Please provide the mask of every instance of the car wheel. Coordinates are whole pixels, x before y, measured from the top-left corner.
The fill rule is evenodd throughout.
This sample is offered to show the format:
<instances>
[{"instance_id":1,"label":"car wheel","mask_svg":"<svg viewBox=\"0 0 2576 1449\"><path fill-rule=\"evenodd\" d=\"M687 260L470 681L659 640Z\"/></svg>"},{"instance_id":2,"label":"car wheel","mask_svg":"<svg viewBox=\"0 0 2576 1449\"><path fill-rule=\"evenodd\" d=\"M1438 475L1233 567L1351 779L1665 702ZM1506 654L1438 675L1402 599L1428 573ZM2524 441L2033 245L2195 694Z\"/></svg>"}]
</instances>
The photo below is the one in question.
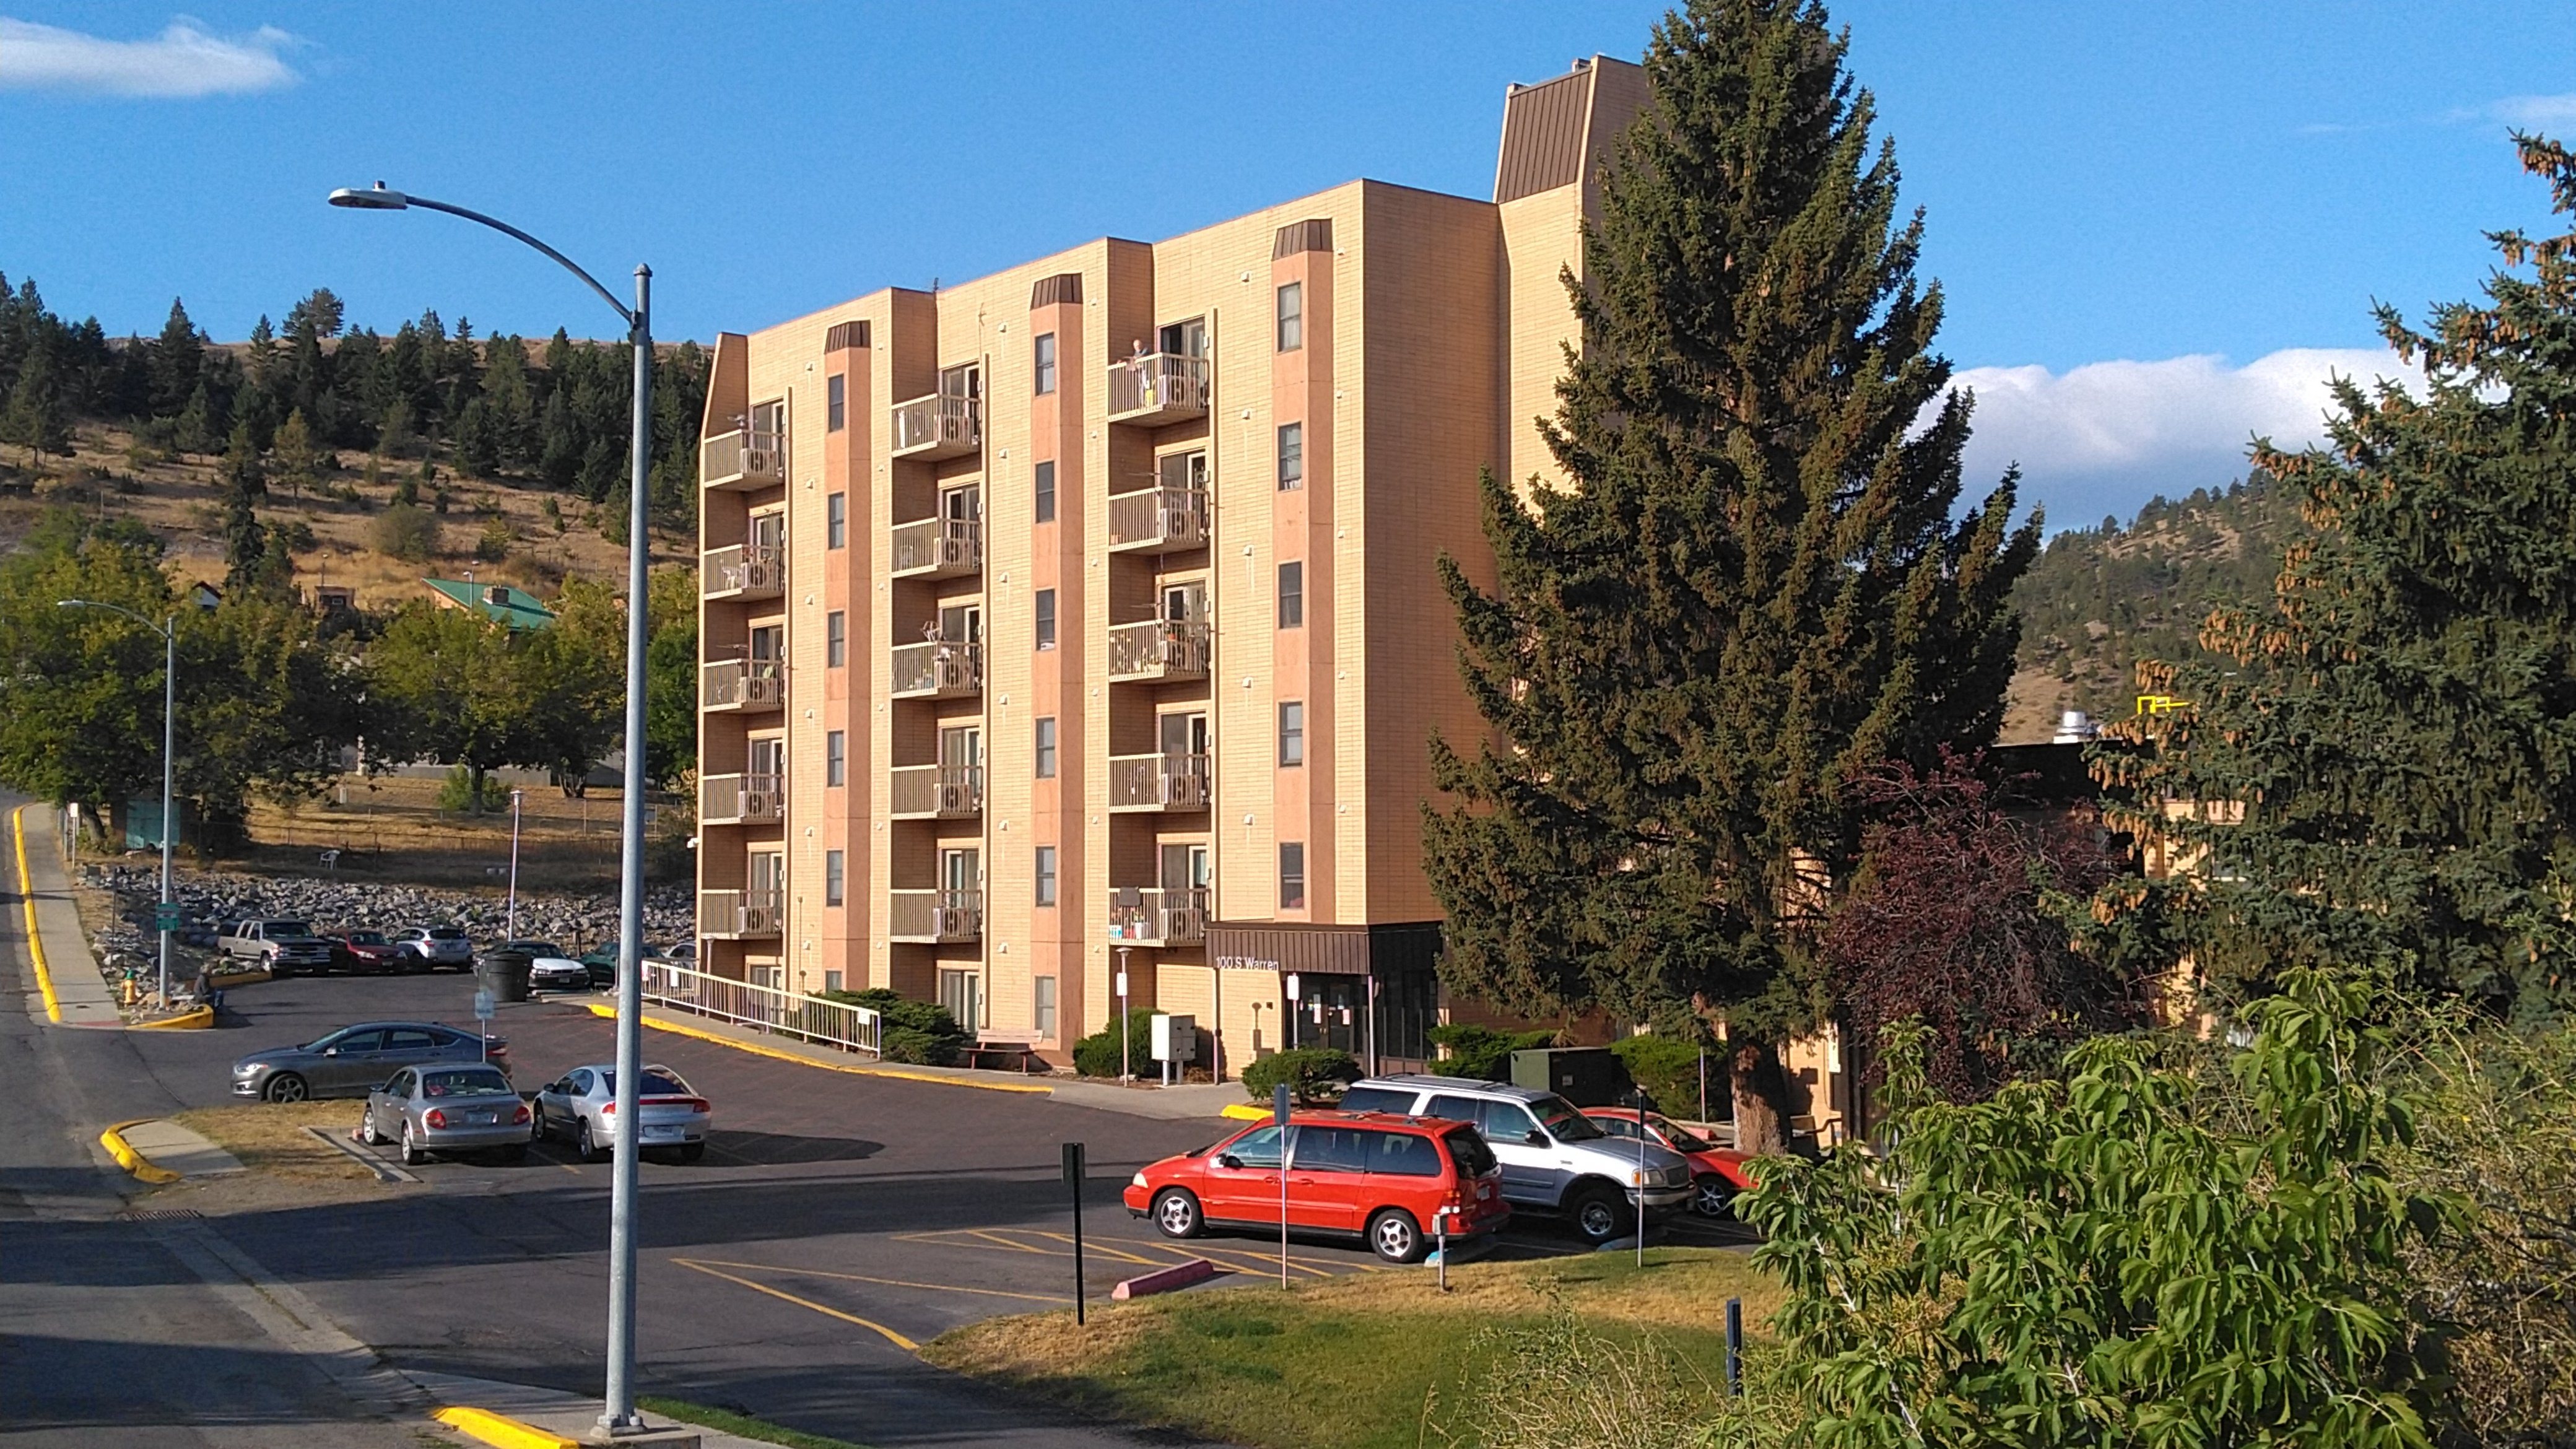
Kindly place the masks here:
<instances>
[{"instance_id":1,"label":"car wheel","mask_svg":"<svg viewBox=\"0 0 2576 1449\"><path fill-rule=\"evenodd\" d=\"M1588 1242L1597 1245L1614 1240L1633 1224L1623 1197L1616 1189L1606 1186L1595 1186L1579 1192L1569 1203L1569 1214L1578 1233Z\"/></svg>"},{"instance_id":2,"label":"car wheel","mask_svg":"<svg viewBox=\"0 0 2576 1449\"><path fill-rule=\"evenodd\" d=\"M1737 1189L1724 1177L1716 1173L1706 1173L1696 1176L1692 1204L1694 1212L1701 1216L1713 1219L1724 1219L1732 1216L1732 1202Z\"/></svg>"},{"instance_id":3,"label":"car wheel","mask_svg":"<svg viewBox=\"0 0 2576 1449\"><path fill-rule=\"evenodd\" d=\"M262 1096L268 1101L274 1103L291 1103L307 1100L311 1094L306 1079L295 1073L288 1072L273 1075L264 1086Z\"/></svg>"},{"instance_id":4,"label":"car wheel","mask_svg":"<svg viewBox=\"0 0 2576 1449\"><path fill-rule=\"evenodd\" d=\"M417 1146L411 1124L406 1120L401 1133L400 1144L400 1161L407 1166L418 1165L426 1161L428 1154Z\"/></svg>"},{"instance_id":5,"label":"car wheel","mask_svg":"<svg viewBox=\"0 0 2576 1449\"><path fill-rule=\"evenodd\" d=\"M383 1145L387 1140L379 1130L370 1105L363 1113L361 1127L361 1138L364 1143L371 1146Z\"/></svg>"},{"instance_id":6,"label":"car wheel","mask_svg":"<svg viewBox=\"0 0 2576 1449\"><path fill-rule=\"evenodd\" d=\"M707 1146L702 1142L684 1144L679 1150L678 1157L682 1163L694 1163L703 1159Z\"/></svg>"},{"instance_id":7,"label":"car wheel","mask_svg":"<svg viewBox=\"0 0 2576 1449\"><path fill-rule=\"evenodd\" d=\"M590 1123L586 1117L579 1121L576 1137L576 1154L583 1162L595 1162L607 1155L607 1149L596 1143Z\"/></svg>"},{"instance_id":8,"label":"car wheel","mask_svg":"<svg viewBox=\"0 0 2576 1449\"><path fill-rule=\"evenodd\" d=\"M1416 1263L1424 1254L1424 1237L1415 1219L1403 1209L1383 1209L1371 1218L1368 1229L1368 1240L1373 1251L1384 1261L1398 1265Z\"/></svg>"},{"instance_id":9,"label":"car wheel","mask_svg":"<svg viewBox=\"0 0 2576 1449\"><path fill-rule=\"evenodd\" d=\"M1199 1201L1185 1189L1166 1189L1153 1202L1153 1219L1158 1230L1166 1237L1177 1239L1196 1238L1203 1229L1203 1217Z\"/></svg>"}]
</instances>

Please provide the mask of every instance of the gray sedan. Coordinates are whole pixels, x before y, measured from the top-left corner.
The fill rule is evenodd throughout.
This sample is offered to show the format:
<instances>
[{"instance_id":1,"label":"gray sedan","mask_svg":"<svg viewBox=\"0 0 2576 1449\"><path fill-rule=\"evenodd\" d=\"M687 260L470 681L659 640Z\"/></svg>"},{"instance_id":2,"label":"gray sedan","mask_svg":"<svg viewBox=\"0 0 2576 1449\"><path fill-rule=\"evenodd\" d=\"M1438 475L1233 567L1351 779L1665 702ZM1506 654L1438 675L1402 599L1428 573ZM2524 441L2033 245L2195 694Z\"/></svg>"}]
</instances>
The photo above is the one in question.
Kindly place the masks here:
<instances>
[{"instance_id":1,"label":"gray sedan","mask_svg":"<svg viewBox=\"0 0 2576 1449\"><path fill-rule=\"evenodd\" d=\"M524 1159L532 1131L532 1112L499 1069L483 1065L405 1067L369 1094L359 1134L370 1146L398 1140L405 1165L423 1163L431 1152L498 1148L507 1161Z\"/></svg>"},{"instance_id":2,"label":"gray sedan","mask_svg":"<svg viewBox=\"0 0 2576 1449\"><path fill-rule=\"evenodd\" d=\"M615 1068L610 1064L579 1067L538 1091L535 1100L539 1138L562 1136L571 1140L583 1161L596 1161L614 1149ZM694 1162L702 1158L712 1117L711 1103L695 1093L671 1068L647 1064L640 1084L638 1145L645 1150L675 1149L681 1162Z\"/></svg>"},{"instance_id":3,"label":"gray sedan","mask_svg":"<svg viewBox=\"0 0 2576 1449\"><path fill-rule=\"evenodd\" d=\"M232 1095L278 1102L300 1101L309 1098L362 1096L385 1082L401 1067L438 1063L484 1063L508 1071L507 1041L495 1036L488 1039L441 1024L415 1022L372 1022L343 1027L305 1044L252 1053L237 1060L232 1067Z\"/></svg>"}]
</instances>

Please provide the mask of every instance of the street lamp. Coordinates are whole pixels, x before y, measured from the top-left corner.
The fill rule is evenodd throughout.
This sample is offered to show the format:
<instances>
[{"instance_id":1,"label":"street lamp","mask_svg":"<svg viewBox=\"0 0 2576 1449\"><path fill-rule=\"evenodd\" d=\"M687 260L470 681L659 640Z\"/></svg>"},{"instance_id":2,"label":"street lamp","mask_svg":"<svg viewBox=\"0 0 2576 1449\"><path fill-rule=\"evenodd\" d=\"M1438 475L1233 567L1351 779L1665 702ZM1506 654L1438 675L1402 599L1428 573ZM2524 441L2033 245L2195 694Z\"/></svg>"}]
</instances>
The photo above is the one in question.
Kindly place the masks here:
<instances>
[{"instance_id":1,"label":"street lamp","mask_svg":"<svg viewBox=\"0 0 2576 1449\"><path fill-rule=\"evenodd\" d=\"M419 208L447 213L497 230L546 255L580 279L627 323L633 359L629 550L629 612L616 1033L616 1122L614 1127L607 1371L601 1428L611 1433L638 1432L644 1425L633 1404L636 1251L634 1225L637 1190L637 1125L641 1071L639 955L642 937L646 622L651 401L650 267L639 264L634 271L634 302L630 309L572 260L526 232L470 209L388 189L380 182L373 188L340 188L329 194L329 204L348 209L391 211Z\"/></svg>"},{"instance_id":2,"label":"street lamp","mask_svg":"<svg viewBox=\"0 0 2576 1449\"><path fill-rule=\"evenodd\" d=\"M165 635L165 719L160 836L160 899L155 913L158 932L158 997L165 1011L170 1001L170 954L175 912L172 888L173 782L175 750L175 613L156 626L148 617L116 604L79 599L57 600L57 607L98 609L118 614Z\"/></svg>"},{"instance_id":3,"label":"street lamp","mask_svg":"<svg viewBox=\"0 0 2576 1449\"><path fill-rule=\"evenodd\" d=\"M515 941L519 938L516 926L516 890L520 848L521 812L523 791L515 788L511 791L512 811L512 831L505 933L510 940Z\"/></svg>"}]
</instances>

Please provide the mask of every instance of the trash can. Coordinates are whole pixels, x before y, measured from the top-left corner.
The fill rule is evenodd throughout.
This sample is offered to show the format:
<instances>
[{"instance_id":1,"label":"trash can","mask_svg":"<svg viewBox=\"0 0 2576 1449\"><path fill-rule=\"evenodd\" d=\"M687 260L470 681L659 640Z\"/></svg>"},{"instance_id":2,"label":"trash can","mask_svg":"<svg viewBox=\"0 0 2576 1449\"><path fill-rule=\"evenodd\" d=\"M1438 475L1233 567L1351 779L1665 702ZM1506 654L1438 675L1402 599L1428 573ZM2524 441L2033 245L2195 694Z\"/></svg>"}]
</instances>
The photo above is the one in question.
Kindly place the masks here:
<instances>
[{"instance_id":1,"label":"trash can","mask_svg":"<svg viewBox=\"0 0 2576 1449\"><path fill-rule=\"evenodd\" d=\"M476 960L475 970L479 983L499 1002L524 1002L530 999L530 981L533 956L528 952L512 950L493 950L482 953Z\"/></svg>"}]
</instances>

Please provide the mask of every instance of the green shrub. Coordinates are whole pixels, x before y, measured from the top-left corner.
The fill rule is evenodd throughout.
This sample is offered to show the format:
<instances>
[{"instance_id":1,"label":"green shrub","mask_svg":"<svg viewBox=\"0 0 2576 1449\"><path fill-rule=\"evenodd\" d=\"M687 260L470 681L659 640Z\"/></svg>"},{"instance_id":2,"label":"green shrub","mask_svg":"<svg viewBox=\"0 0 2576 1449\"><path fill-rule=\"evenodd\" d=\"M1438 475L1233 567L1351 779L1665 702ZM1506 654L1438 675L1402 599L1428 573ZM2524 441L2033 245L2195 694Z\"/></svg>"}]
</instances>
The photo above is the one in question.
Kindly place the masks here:
<instances>
[{"instance_id":1,"label":"green shrub","mask_svg":"<svg viewBox=\"0 0 2576 1449\"><path fill-rule=\"evenodd\" d=\"M1443 1049L1443 1056L1432 1068L1442 1075L1497 1081L1507 1080L1510 1070L1510 1056L1513 1051L1554 1045L1555 1031L1503 1032L1471 1023L1447 1023L1430 1028L1426 1035Z\"/></svg>"},{"instance_id":2,"label":"green shrub","mask_svg":"<svg viewBox=\"0 0 2576 1449\"><path fill-rule=\"evenodd\" d=\"M413 503L398 500L377 516L373 526L373 539L377 550L397 559L414 563L426 561L439 552L441 546L440 527L436 520Z\"/></svg>"},{"instance_id":3,"label":"green shrub","mask_svg":"<svg viewBox=\"0 0 2576 1449\"><path fill-rule=\"evenodd\" d=\"M1701 1096L1701 1043L1690 1038L1649 1034L1622 1038L1609 1045L1626 1069L1632 1082L1646 1091L1658 1108L1676 1116L1697 1117ZM1726 1087L1722 1060L1709 1061L1711 1098L1723 1099Z\"/></svg>"},{"instance_id":4,"label":"green shrub","mask_svg":"<svg viewBox=\"0 0 2576 1449\"><path fill-rule=\"evenodd\" d=\"M487 776L483 782L479 803L474 789L472 773L467 766L458 765L451 768L441 785L436 803L438 809L451 812L481 811L489 812L507 809L509 804L509 789Z\"/></svg>"},{"instance_id":5,"label":"green shrub","mask_svg":"<svg viewBox=\"0 0 2576 1449\"><path fill-rule=\"evenodd\" d=\"M829 991L822 993L825 998L876 1010L880 1020L879 1055L883 1061L909 1064L954 1065L968 1044L969 1036L945 1006L906 998L889 988L878 987L859 992Z\"/></svg>"},{"instance_id":6,"label":"green shrub","mask_svg":"<svg viewBox=\"0 0 2576 1449\"><path fill-rule=\"evenodd\" d=\"M1242 1068L1241 1081L1252 1100L1267 1102L1280 1082L1288 1084L1296 1101L1302 1104L1322 1104L1338 1100L1344 1087L1366 1075L1351 1053L1328 1047L1310 1047L1274 1052Z\"/></svg>"},{"instance_id":7,"label":"green shrub","mask_svg":"<svg viewBox=\"0 0 2576 1449\"><path fill-rule=\"evenodd\" d=\"M1086 1076L1112 1078L1119 1076L1119 1025L1112 1021L1102 1030L1077 1041L1073 1053L1077 1073ZM1135 1009L1130 1011L1127 1024L1128 1052L1127 1072L1139 1077L1156 1077L1160 1069L1151 1054L1151 1010Z\"/></svg>"},{"instance_id":8,"label":"green shrub","mask_svg":"<svg viewBox=\"0 0 2576 1449\"><path fill-rule=\"evenodd\" d=\"M514 531L506 518L496 516L486 524L475 546L475 557L482 562L500 562L506 559L516 539Z\"/></svg>"}]
</instances>

